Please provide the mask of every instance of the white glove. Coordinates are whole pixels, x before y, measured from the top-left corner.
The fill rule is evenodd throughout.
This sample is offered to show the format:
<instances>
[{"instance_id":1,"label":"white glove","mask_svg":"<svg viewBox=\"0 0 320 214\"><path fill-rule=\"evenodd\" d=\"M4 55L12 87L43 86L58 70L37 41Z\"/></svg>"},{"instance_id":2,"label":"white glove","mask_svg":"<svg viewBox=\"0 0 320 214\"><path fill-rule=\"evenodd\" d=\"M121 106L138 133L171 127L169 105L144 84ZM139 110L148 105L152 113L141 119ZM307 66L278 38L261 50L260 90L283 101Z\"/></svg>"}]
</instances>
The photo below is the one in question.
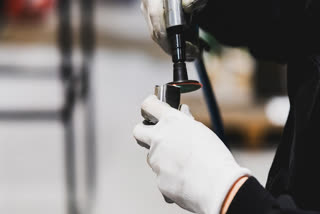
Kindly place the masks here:
<instances>
[{"instance_id":1,"label":"white glove","mask_svg":"<svg viewBox=\"0 0 320 214\"><path fill-rule=\"evenodd\" d=\"M141 142L150 146L150 150L148 156L148 163L157 176L157 182L161 193L172 200L181 207L192 212L200 214L218 214L225 199L229 191L235 182L240 178L250 174L249 170L242 168L237 164L229 151L218 137L209 129L201 123L196 121L191 117L177 110L172 108L167 104L160 101L154 96L150 96L142 103L142 110L160 120L156 125L150 126L142 124L138 124L134 130L134 136L138 142Z\"/></svg>"},{"instance_id":2,"label":"white glove","mask_svg":"<svg viewBox=\"0 0 320 214\"><path fill-rule=\"evenodd\" d=\"M171 53L167 37L166 26L165 21L164 0L141 0L141 10L144 15L148 25L151 37L166 53L170 55ZM203 8L206 4L208 0L182 0L182 5L185 12L190 13L197 11ZM199 53L198 48L190 42L186 41L186 57L188 61L194 60Z\"/></svg>"}]
</instances>

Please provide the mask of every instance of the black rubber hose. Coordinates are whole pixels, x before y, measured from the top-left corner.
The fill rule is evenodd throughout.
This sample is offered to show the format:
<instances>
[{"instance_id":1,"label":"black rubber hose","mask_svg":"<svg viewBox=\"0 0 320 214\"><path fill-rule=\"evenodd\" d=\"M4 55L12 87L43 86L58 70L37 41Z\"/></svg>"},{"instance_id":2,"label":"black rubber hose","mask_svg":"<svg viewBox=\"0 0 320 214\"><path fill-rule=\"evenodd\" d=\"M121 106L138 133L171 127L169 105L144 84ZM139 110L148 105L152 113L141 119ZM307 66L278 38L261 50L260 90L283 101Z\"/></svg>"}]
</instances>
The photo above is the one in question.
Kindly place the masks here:
<instances>
[{"instance_id":1,"label":"black rubber hose","mask_svg":"<svg viewBox=\"0 0 320 214\"><path fill-rule=\"evenodd\" d=\"M210 118L212 125L213 130L217 135L224 143L229 149L229 146L226 141L225 139L224 128L220 112L212 86L207 73L204 63L202 53L201 55L195 62L196 69L203 87L203 91L205 99L208 109Z\"/></svg>"}]
</instances>

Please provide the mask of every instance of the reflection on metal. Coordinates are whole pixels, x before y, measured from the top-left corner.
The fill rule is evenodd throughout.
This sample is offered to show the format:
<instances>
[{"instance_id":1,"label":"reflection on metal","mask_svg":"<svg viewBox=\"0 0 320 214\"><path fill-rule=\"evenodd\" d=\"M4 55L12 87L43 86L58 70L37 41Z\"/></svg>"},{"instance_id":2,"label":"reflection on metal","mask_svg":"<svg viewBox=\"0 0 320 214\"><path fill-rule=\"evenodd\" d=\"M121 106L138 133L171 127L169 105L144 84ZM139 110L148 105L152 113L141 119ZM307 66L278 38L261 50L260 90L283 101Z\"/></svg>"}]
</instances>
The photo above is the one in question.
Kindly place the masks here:
<instances>
[{"instance_id":1,"label":"reflection on metal","mask_svg":"<svg viewBox=\"0 0 320 214\"><path fill-rule=\"evenodd\" d=\"M185 23L184 14L181 0L165 0L164 2L165 10L166 16L165 14L166 20L166 25L168 29L170 27L184 25Z\"/></svg>"},{"instance_id":2,"label":"reflection on metal","mask_svg":"<svg viewBox=\"0 0 320 214\"><path fill-rule=\"evenodd\" d=\"M178 109L180 104L180 96L181 98L180 88L175 86L169 85L165 84L167 85L156 86L155 89L155 94L158 98L161 101L167 103L172 107Z\"/></svg>"},{"instance_id":3,"label":"reflection on metal","mask_svg":"<svg viewBox=\"0 0 320 214\"><path fill-rule=\"evenodd\" d=\"M165 84L167 85L156 86L155 89L155 94L158 98L161 101L167 103L172 107L178 109L180 104L180 96L181 98L180 88L170 85ZM146 125L153 125L157 123L158 123L158 119L152 115L148 112L147 112L142 109L141 112L142 115L145 120L144 123Z\"/></svg>"}]
</instances>

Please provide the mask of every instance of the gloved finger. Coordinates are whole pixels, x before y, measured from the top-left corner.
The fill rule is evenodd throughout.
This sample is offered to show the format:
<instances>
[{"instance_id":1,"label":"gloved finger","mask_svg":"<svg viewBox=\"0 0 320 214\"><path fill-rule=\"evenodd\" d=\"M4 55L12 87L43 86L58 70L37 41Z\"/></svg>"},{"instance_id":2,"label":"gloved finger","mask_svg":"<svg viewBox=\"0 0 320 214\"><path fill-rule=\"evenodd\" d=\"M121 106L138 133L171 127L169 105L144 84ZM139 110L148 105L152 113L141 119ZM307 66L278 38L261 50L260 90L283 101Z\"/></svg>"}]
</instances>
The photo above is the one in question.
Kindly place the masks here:
<instances>
[{"instance_id":1,"label":"gloved finger","mask_svg":"<svg viewBox=\"0 0 320 214\"><path fill-rule=\"evenodd\" d=\"M194 119L194 118L190 110L189 106L185 104L181 104L179 108L180 112L181 112L193 119Z\"/></svg>"},{"instance_id":2,"label":"gloved finger","mask_svg":"<svg viewBox=\"0 0 320 214\"><path fill-rule=\"evenodd\" d=\"M157 42L163 38L166 37L166 29L164 15L164 11L163 0L143 0L142 3L142 11L146 18L148 23L152 39Z\"/></svg>"},{"instance_id":3,"label":"gloved finger","mask_svg":"<svg viewBox=\"0 0 320 214\"><path fill-rule=\"evenodd\" d=\"M174 201L173 201L169 198L164 195L163 196L165 201L170 204L174 203Z\"/></svg>"},{"instance_id":4,"label":"gloved finger","mask_svg":"<svg viewBox=\"0 0 320 214\"><path fill-rule=\"evenodd\" d=\"M166 190L165 192L164 190L160 184L160 178L161 177L157 176L157 180L158 186L159 189L162 194L165 201L170 204L175 203L174 201L167 196L165 194Z\"/></svg>"},{"instance_id":5,"label":"gloved finger","mask_svg":"<svg viewBox=\"0 0 320 214\"><path fill-rule=\"evenodd\" d=\"M164 116L173 113L177 114L181 113L175 109L174 109L171 107L166 103L160 101L155 95L152 95L145 99L146 100L142 103L141 112L142 110L142 115L146 118L144 119L153 118L159 120L164 117Z\"/></svg>"},{"instance_id":6,"label":"gloved finger","mask_svg":"<svg viewBox=\"0 0 320 214\"><path fill-rule=\"evenodd\" d=\"M158 16L160 15L150 15L150 19L153 29L152 35L151 36L154 41L158 42L164 38L166 38L166 33L163 31L162 20L161 20L162 18Z\"/></svg>"},{"instance_id":7,"label":"gloved finger","mask_svg":"<svg viewBox=\"0 0 320 214\"><path fill-rule=\"evenodd\" d=\"M146 148L149 149L151 145L151 141L153 133L153 126L145 125L142 123L140 123L136 125L133 131L134 138L136 139L138 144L141 146Z\"/></svg>"},{"instance_id":8,"label":"gloved finger","mask_svg":"<svg viewBox=\"0 0 320 214\"><path fill-rule=\"evenodd\" d=\"M150 22L152 26L153 32L152 30L151 38L168 54L170 54L170 49L168 40L167 35L165 20L164 15L163 1L162 0L158 0L153 2L152 4L152 8L150 8L149 15Z\"/></svg>"},{"instance_id":9,"label":"gloved finger","mask_svg":"<svg viewBox=\"0 0 320 214\"><path fill-rule=\"evenodd\" d=\"M144 16L146 17L147 12L146 8L145 1L141 1L140 8L141 11Z\"/></svg>"},{"instance_id":10,"label":"gloved finger","mask_svg":"<svg viewBox=\"0 0 320 214\"><path fill-rule=\"evenodd\" d=\"M144 16L148 26L149 32L151 36L152 37L154 30L150 17L150 16L147 10L146 2L144 1L142 1L140 7L141 11Z\"/></svg>"}]
</instances>

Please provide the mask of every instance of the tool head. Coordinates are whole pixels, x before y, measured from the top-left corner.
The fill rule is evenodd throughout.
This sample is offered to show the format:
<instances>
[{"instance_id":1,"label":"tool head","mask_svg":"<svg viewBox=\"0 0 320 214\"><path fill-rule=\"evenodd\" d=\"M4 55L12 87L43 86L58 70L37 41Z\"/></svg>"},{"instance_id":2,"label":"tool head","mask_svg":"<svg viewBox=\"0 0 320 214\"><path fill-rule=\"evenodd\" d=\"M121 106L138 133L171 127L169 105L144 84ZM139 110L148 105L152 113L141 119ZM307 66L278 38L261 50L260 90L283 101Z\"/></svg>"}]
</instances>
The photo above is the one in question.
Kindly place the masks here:
<instances>
[{"instance_id":1,"label":"tool head","mask_svg":"<svg viewBox=\"0 0 320 214\"><path fill-rule=\"evenodd\" d=\"M170 85L175 86L180 88L180 92L182 93L186 93L198 90L199 89L202 87L202 84L197 81L188 79L187 68L185 62L180 62L174 62L173 67L173 77L174 81L167 84Z\"/></svg>"},{"instance_id":2,"label":"tool head","mask_svg":"<svg viewBox=\"0 0 320 214\"><path fill-rule=\"evenodd\" d=\"M197 81L193 80L184 80L180 81L177 81L168 83L168 85L170 85L175 86L180 88L180 92L183 93L187 93L195 91L201 88L202 88L202 84Z\"/></svg>"},{"instance_id":3,"label":"tool head","mask_svg":"<svg viewBox=\"0 0 320 214\"><path fill-rule=\"evenodd\" d=\"M186 93L198 90L203 86L197 81L192 80L188 80L188 77L186 63L186 42L185 38L186 28L186 23L181 0L165 0L165 10L166 22L167 34L170 46L172 58L173 66L173 82L167 84L173 86L180 88L180 93Z\"/></svg>"}]
</instances>

